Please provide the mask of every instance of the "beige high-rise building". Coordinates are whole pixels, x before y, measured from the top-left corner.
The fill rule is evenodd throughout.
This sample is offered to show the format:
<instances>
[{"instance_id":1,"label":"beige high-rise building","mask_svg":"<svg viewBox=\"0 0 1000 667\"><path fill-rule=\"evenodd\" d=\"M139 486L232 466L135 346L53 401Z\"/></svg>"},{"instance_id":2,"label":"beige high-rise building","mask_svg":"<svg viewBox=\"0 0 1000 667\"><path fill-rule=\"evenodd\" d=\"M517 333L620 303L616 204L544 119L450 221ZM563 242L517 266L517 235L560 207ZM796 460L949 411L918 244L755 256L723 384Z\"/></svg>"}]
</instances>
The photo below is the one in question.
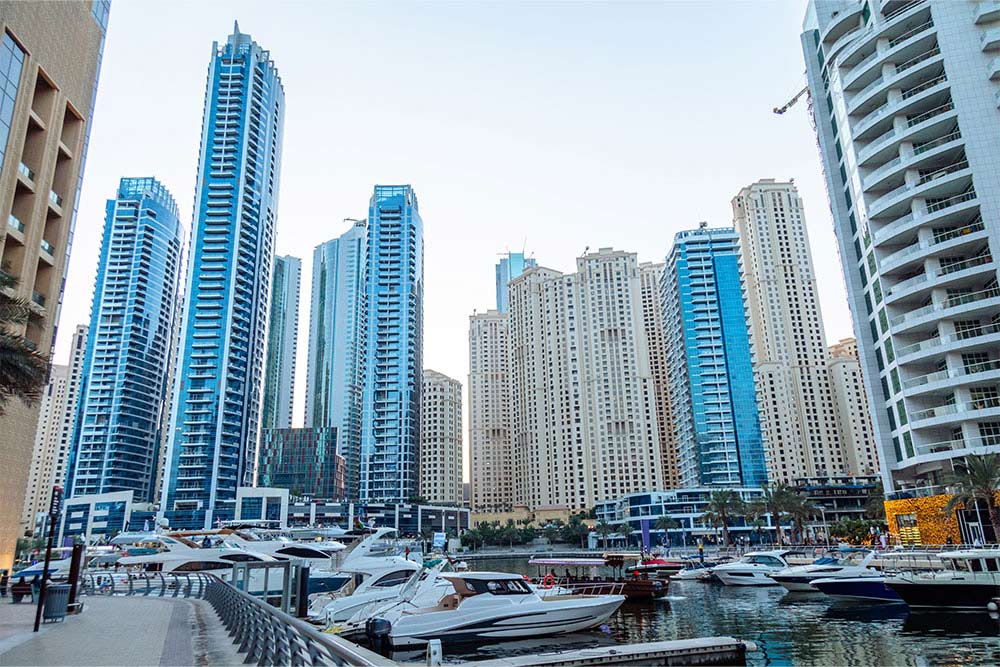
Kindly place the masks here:
<instances>
[{"instance_id":1,"label":"beige high-rise building","mask_svg":"<svg viewBox=\"0 0 1000 667\"><path fill-rule=\"evenodd\" d=\"M643 316L639 270L635 254L605 248L577 259L577 273L567 275L545 268L530 269L509 283L512 430L515 488L515 503L530 507L563 506L573 510L591 508L598 501L638 491L664 488L656 412L656 401Z\"/></svg>"},{"instance_id":2,"label":"beige high-rise building","mask_svg":"<svg viewBox=\"0 0 1000 667\"><path fill-rule=\"evenodd\" d=\"M744 280L750 339L762 434L766 449L769 479L773 482L809 477L855 472L841 444L827 365L828 354L802 202L793 183L764 179L743 188L733 200L734 224L739 234L741 271Z\"/></svg>"},{"instance_id":3,"label":"beige high-rise building","mask_svg":"<svg viewBox=\"0 0 1000 667\"><path fill-rule=\"evenodd\" d=\"M445 503L459 505L463 503L462 384L458 381L434 370L424 369L422 376L420 443L420 495L431 503Z\"/></svg>"},{"instance_id":4,"label":"beige high-rise building","mask_svg":"<svg viewBox=\"0 0 1000 667\"><path fill-rule=\"evenodd\" d=\"M664 264L644 262L639 265L642 311L655 395L661 461L663 466L663 480L666 488L677 488L680 484L677 445L674 435L670 399L670 382L668 370L667 343L665 336L663 312L660 300L660 290Z\"/></svg>"},{"instance_id":5,"label":"beige high-rise building","mask_svg":"<svg viewBox=\"0 0 1000 667\"><path fill-rule=\"evenodd\" d=\"M5 221L0 238L0 269L18 281L12 292L31 303L30 319L21 332L45 355L52 349L83 167L110 4L108 0L72 2L30 2L0 1L0 219ZM40 406L26 407L15 398L6 405L0 421L0 467L5 473L0 489L0 568L10 568L20 525Z\"/></svg>"},{"instance_id":6,"label":"beige high-rise building","mask_svg":"<svg viewBox=\"0 0 1000 667\"><path fill-rule=\"evenodd\" d=\"M492 309L485 313L470 315L468 393L471 509L476 512L508 512L515 503L511 433L511 402L509 367L510 319L508 314Z\"/></svg>"},{"instance_id":7,"label":"beige high-rise building","mask_svg":"<svg viewBox=\"0 0 1000 667\"><path fill-rule=\"evenodd\" d=\"M35 529L36 514L47 512L51 497L52 485L64 483L72 439L74 433L77 403L86 348L88 328L84 325L77 325L72 339L68 366L53 365L49 383L40 405L39 417L22 518L22 533L27 534Z\"/></svg>"},{"instance_id":8,"label":"beige high-rise building","mask_svg":"<svg viewBox=\"0 0 1000 667\"><path fill-rule=\"evenodd\" d=\"M840 441L847 457L849 470L858 474L877 474L880 469L863 377L861 370L857 342L855 338L845 338L830 346L829 372Z\"/></svg>"}]
</instances>

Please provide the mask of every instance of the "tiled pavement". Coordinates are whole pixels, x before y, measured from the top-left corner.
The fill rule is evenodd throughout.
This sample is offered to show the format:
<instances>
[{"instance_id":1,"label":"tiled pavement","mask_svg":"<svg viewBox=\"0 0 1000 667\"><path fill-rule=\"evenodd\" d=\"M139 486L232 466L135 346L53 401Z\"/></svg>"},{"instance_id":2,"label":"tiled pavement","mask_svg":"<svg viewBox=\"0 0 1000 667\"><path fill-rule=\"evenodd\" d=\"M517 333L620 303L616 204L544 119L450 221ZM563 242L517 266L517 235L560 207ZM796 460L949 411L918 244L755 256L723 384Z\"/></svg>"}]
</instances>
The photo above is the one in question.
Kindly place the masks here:
<instances>
[{"instance_id":1,"label":"tiled pavement","mask_svg":"<svg viewBox=\"0 0 1000 667\"><path fill-rule=\"evenodd\" d=\"M84 597L85 606L82 614L67 617L62 623L46 623L38 634L32 633L34 605L9 605L8 598L0 602L0 666L13 665L51 666L60 665L116 665L169 667L191 665L240 665L243 661L211 606L204 601L183 599Z\"/></svg>"}]
</instances>

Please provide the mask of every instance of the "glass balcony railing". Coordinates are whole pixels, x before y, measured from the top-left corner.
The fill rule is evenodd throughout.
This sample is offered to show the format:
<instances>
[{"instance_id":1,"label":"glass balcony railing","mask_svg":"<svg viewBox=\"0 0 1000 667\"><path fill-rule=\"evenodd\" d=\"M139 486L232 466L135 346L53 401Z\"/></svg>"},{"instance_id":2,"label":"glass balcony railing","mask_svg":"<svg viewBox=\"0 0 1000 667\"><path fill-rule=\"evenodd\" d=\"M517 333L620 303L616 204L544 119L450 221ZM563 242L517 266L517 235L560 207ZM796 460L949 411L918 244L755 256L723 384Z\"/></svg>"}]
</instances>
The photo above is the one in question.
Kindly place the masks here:
<instances>
[{"instance_id":1,"label":"glass balcony railing","mask_svg":"<svg viewBox=\"0 0 1000 667\"><path fill-rule=\"evenodd\" d=\"M992 371L1000 369L1000 360L993 360L981 363L974 364L951 370L940 371L917 377L904 381L903 386L907 389L943 380Z\"/></svg>"},{"instance_id":2,"label":"glass balcony railing","mask_svg":"<svg viewBox=\"0 0 1000 667\"><path fill-rule=\"evenodd\" d=\"M898 326L908 321L912 321L937 311L946 310L957 306L1000 297L1000 288L995 287L970 293L954 295L937 304L931 304L895 317L889 321L894 326Z\"/></svg>"},{"instance_id":3,"label":"glass balcony railing","mask_svg":"<svg viewBox=\"0 0 1000 667\"><path fill-rule=\"evenodd\" d=\"M57 207L61 208L63 204L63 198L53 191L50 191L49 196L49 201Z\"/></svg>"},{"instance_id":4,"label":"glass balcony railing","mask_svg":"<svg viewBox=\"0 0 1000 667\"><path fill-rule=\"evenodd\" d=\"M906 100L947 80L946 75L942 74L942 75L913 87L905 91L901 94L901 100Z\"/></svg>"},{"instance_id":5,"label":"glass balcony railing","mask_svg":"<svg viewBox=\"0 0 1000 667\"><path fill-rule=\"evenodd\" d=\"M925 61L937 56L940 55L940 49L936 46L931 49L897 65L896 64L895 73L897 75L914 67Z\"/></svg>"},{"instance_id":6,"label":"glass balcony railing","mask_svg":"<svg viewBox=\"0 0 1000 667\"><path fill-rule=\"evenodd\" d=\"M931 119L935 117L953 110L955 105L951 102L946 103L928 111L907 119L907 127L909 128Z\"/></svg>"},{"instance_id":7,"label":"glass balcony railing","mask_svg":"<svg viewBox=\"0 0 1000 667\"><path fill-rule=\"evenodd\" d=\"M35 172L22 162L18 165L18 172L30 181L34 182L35 178Z\"/></svg>"},{"instance_id":8,"label":"glass balcony railing","mask_svg":"<svg viewBox=\"0 0 1000 667\"><path fill-rule=\"evenodd\" d=\"M934 234L931 245L934 245L946 242L950 240L971 234L985 229L985 225L981 217L968 225L959 228Z\"/></svg>"},{"instance_id":9,"label":"glass balcony railing","mask_svg":"<svg viewBox=\"0 0 1000 667\"><path fill-rule=\"evenodd\" d=\"M40 242L40 249L52 256L56 255L55 254L55 246L51 243L43 239Z\"/></svg>"},{"instance_id":10,"label":"glass balcony railing","mask_svg":"<svg viewBox=\"0 0 1000 667\"><path fill-rule=\"evenodd\" d=\"M914 144L913 152L914 156L919 155L932 149L958 139L962 136L960 131L957 129L948 134L933 140L928 141L920 144Z\"/></svg>"},{"instance_id":11,"label":"glass balcony railing","mask_svg":"<svg viewBox=\"0 0 1000 667\"><path fill-rule=\"evenodd\" d=\"M970 258L966 260L953 263L941 267L936 273L937 276L943 276L992 262L993 258L990 254L985 254L979 256Z\"/></svg>"},{"instance_id":12,"label":"glass balcony railing","mask_svg":"<svg viewBox=\"0 0 1000 667\"><path fill-rule=\"evenodd\" d=\"M949 198L926 203L928 213L933 213L976 198L976 194L974 190L969 191Z\"/></svg>"},{"instance_id":13,"label":"glass balcony railing","mask_svg":"<svg viewBox=\"0 0 1000 667\"><path fill-rule=\"evenodd\" d=\"M886 23L898 16L911 10L919 5L924 4L928 0L913 0L913 1L883 16Z\"/></svg>"},{"instance_id":14,"label":"glass balcony railing","mask_svg":"<svg viewBox=\"0 0 1000 667\"><path fill-rule=\"evenodd\" d=\"M917 181L917 185L921 185L955 172L969 168L969 164L967 160L963 160L926 174L921 175Z\"/></svg>"},{"instance_id":15,"label":"glass balcony railing","mask_svg":"<svg viewBox=\"0 0 1000 667\"><path fill-rule=\"evenodd\" d=\"M950 240L971 234L986 229L981 218L975 222L960 228L951 230L937 234L927 243L914 244L898 251L886 257L882 262L882 266L884 270L909 257L921 254L925 252L932 247Z\"/></svg>"},{"instance_id":16,"label":"glass balcony railing","mask_svg":"<svg viewBox=\"0 0 1000 667\"><path fill-rule=\"evenodd\" d=\"M24 225L18 218L11 214L8 218L8 226L13 229L19 232L23 233L25 229Z\"/></svg>"},{"instance_id":17,"label":"glass balcony railing","mask_svg":"<svg viewBox=\"0 0 1000 667\"><path fill-rule=\"evenodd\" d=\"M927 20L927 21L906 31L899 36L889 41L889 47L890 49L895 47L909 39L909 38L934 26L933 20Z\"/></svg>"}]
</instances>

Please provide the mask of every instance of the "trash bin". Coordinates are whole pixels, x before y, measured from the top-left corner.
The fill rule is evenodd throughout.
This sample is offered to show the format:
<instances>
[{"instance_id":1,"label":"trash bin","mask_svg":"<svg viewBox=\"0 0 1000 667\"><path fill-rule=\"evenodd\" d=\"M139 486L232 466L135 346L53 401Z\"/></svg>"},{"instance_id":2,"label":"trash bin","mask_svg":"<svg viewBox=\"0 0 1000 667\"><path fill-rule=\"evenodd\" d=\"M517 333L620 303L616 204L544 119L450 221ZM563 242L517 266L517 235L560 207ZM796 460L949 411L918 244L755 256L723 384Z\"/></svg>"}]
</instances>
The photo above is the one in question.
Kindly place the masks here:
<instances>
[{"instance_id":1,"label":"trash bin","mask_svg":"<svg viewBox=\"0 0 1000 667\"><path fill-rule=\"evenodd\" d=\"M64 619L67 613L68 602L71 586L68 584L49 584L46 589L43 616L43 621L60 621Z\"/></svg>"}]
</instances>

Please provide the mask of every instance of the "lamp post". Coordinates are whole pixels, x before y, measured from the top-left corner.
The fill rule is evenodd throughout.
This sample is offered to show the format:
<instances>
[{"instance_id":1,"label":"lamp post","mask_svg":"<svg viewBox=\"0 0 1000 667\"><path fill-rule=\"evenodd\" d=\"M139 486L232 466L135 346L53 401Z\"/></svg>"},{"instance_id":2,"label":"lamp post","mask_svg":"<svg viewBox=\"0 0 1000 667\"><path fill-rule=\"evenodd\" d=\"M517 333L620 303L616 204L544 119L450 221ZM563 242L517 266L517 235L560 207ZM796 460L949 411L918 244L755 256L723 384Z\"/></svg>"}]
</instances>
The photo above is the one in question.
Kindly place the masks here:
<instances>
[{"instance_id":1,"label":"lamp post","mask_svg":"<svg viewBox=\"0 0 1000 667\"><path fill-rule=\"evenodd\" d=\"M827 522L825 515L825 510L820 504L819 509L821 514L824 530L824 540L827 547L831 546L830 545L829 537L829 530Z\"/></svg>"}]
</instances>

